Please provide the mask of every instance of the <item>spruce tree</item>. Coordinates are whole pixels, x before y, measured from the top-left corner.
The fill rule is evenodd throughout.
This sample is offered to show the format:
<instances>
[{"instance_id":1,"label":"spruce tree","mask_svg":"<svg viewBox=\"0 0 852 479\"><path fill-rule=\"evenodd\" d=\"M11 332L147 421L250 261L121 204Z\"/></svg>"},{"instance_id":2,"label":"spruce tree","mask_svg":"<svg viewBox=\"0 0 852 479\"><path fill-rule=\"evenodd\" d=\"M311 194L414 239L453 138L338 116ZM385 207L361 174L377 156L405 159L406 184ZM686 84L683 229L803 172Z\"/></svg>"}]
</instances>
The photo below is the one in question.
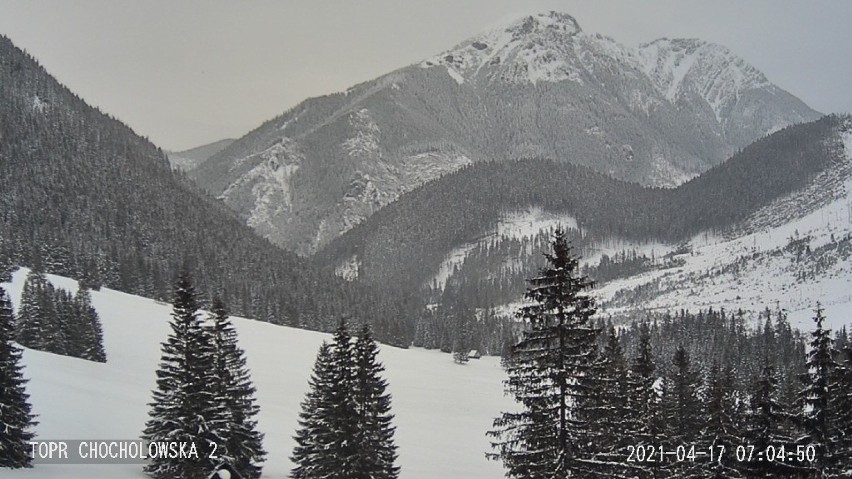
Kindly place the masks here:
<instances>
[{"instance_id":1,"label":"spruce tree","mask_svg":"<svg viewBox=\"0 0 852 479\"><path fill-rule=\"evenodd\" d=\"M842 341L843 347L839 350L837 363L831 377L830 387L831 393L829 408L835 415L832 421L832 431L834 450L834 462L836 466L836 474L846 477L852 476L852 345L848 341L848 337L844 328L841 337L846 336L846 340Z\"/></svg>"},{"instance_id":2,"label":"spruce tree","mask_svg":"<svg viewBox=\"0 0 852 479\"><path fill-rule=\"evenodd\" d=\"M698 393L699 388L697 372L693 369L689 354L683 346L678 346L672 359L673 367L670 374L667 378L663 398L664 416L667 428L666 439L669 447L686 446L697 444L700 429L702 425L703 410ZM667 467L675 477L698 477L698 464L690 461L667 461Z\"/></svg>"},{"instance_id":3,"label":"spruce tree","mask_svg":"<svg viewBox=\"0 0 852 479\"><path fill-rule=\"evenodd\" d=\"M79 357L89 360L99 362L106 362L106 355L103 342L103 331L99 315L92 304L90 292L84 285L80 285L74 299L75 308L77 317L75 318L79 331L82 346Z\"/></svg>"},{"instance_id":4,"label":"spruce tree","mask_svg":"<svg viewBox=\"0 0 852 479\"><path fill-rule=\"evenodd\" d=\"M302 404L298 422L299 428L294 437L296 444L290 459L296 466L291 471L290 476L295 479L310 479L319 477L319 458L327 449L328 445L323 441L330 437L329 425L320 413L330 409L330 403L332 380L332 349L328 343L323 342L318 353L309 382L309 389Z\"/></svg>"},{"instance_id":5,"label":"spruce tree","mask_svg":"<svg viewBox=\"0 0 852 479\"><path fill-rule=\"evenodd\" d=\"M255 398L255 392L247 365L244 351L238 346L237 333L232 324L225 306L219 298L215 298L211 306L210 327L215 351L214 370L214 393L225 414L225 422L220 425L220 435L223 441L220 455L247 479L259 479L262 469L260 465L264 460L266 453L262 446L263 434L257 431L256 417L259 411Z\"/></svg>"},{"instance_id":6,"label":"spruce tree","mask_svg":"<svg viewBox=\"0 0 852 479\"><path fill-rule=\"evenodd\" d=\"M11 303L4 289L0 287L0 426L3 430L0 436L0 468L18 468L31 467L30 445L27 443L34 438L33 428L36 424L25 388L27 380L23 378L21 360L23 351L14 344L14 317Z\"/></svg>"},{"instance_id":7,"label":"spruce tree","mask_svg":"<svg viewBox=\"0 0 852 479\"><path fill-rule=\"evenodd\" d=\"M586 384L590 385L592 393L586 415L589 424L588 439L593 445L593 458L597 465L594 470L600 477L627 477L639 473L642 464L630 464L625 461L629 454L628 445L636 445L636 432L639 428L634 403L630 400L631 386L628 376L628 369L619 338L613 326L610 324L605 345L597 361L594 376Z\"/></svg>"},{"instance_id":8,"label":"spruce tree","mask_svg":"<svg viewBox=\"0 0 852 479\"><path fill-rule=\"evenodd\" d=\"M359 429L356 403L352 393L355 374L355 366L354 349L346 320L342 319L333 336L332 345L333 345L331 367L332 384L329 393L329 410L324 412L329 429L326 437L321 440L328 445L327 453L318 462L324 477L347 477L348 471L352 471L358 452L358 446L354 440Z\"/></svg>"},{"instance_id":9,"label":"spruce tree","mask_svg":"<svg viewBox=\"0 0 852 479\"><path fill-rule=\"evenodd\" d=\"M736 447L744 444L737 426L738 418L734 417L735 403L733 384L733 372L729 370L722 370L715 361L711 367L707 382L704 398L705 403L704 412L706 418L702 432L702 436L697 442L705 452L710 448L721 457L721 461L715 456L713 461L700 461L705 470L705 476L715 478L737 478L742 476L743 465L734 459L734 454ZM721 454L722 449L726 454Z\"/></svg>"},{"instance_id":10,"label":"spruce tree","mask_svg":"<svg viewBox=\"0 0 852 479\"><path fill-rule=\"evenodd\" d=\"M629 395L631 408L633 412L635 421L632 435L636 445L661 445L664 434L664 418L659 395L656 388L657 378L655 361L651 341L651 333L647 322L639 325L639 335L636 355L633 360L629 376L630 391ZM645 462L636 464L645 471L639 477L656 477L660 467L660 462Z\"/></svg>"},{"instance_id":11,"label":"spruce tree","mask_svg":"<svg viewBox=\"0 0 852 479\"><path fill-rule=\"evenodd\" d=\"M563 228L557 228L552 245L553 253L545 255L548 264L537 278L531 279L525 298L534 304L522 308L519 314L529 325L520 342L514 347L507 365L506 392L517 400L522 408L521 412L506 412L494 421L494 429L487 434L496 440L491 444L496 452L488 454L489 458L502 460L508 476L519 478L537 477L563 478L579 474L588 468L589 450L587 436L588 427L586 410L590 400L590 392L586 381L593 372L597 331L592 327L591 318L595 312L594 301L583 292L591 287L591 281L578 274L579 261L572 253Z\"/></svg>"},{"instance_id":12,"label":"spruce tree","mask_svg":"<svg viewBox=\"0 0 852 479\"><path fill-rule=\"evenodd\" d=\"M815 446L817 451L817 460L813 466L817 474L828 475L835 464L834 449L833 421L835 417L832 407L834 403L832 399L831 378L836 366L830 330L822 327L825 319L821 305L817 303L814 318L815 328L812 334L806 361L807 372L801 376L805 386L800 393L798 405L802 414L802 419L805 435L800 442Z\"/></svg>"},{"instance_id":13,"label":"spruce tree","mask_svg":"<svg viewBox=\"0 0 852 479\"><path fill-rule=\"evenodd\" d=\"M153 393L153 400L142 438L149 441L175 441L195 444L199 451L199 460L175 459L159 457L153 458L145 468L146 472L158 479L206 479L217 465L216 459L210 458L211 444L222 444L222 438L219 434L226 414L214 391L216 381L213 377L215 353L210 333L203 328L199 316L196 295L189 273L184 273L179 277L175 288L171 326L172 332L163 344L161 361L157 374L157 387Z\"/></svg>"},{"instance_id":14,"label":"spruce tree","mask_svg":"<svg viewBox=\"0 0 852 479\"><path fill-rule=\"evenodd\" d=\"M399 468L395 464L397 456L395 443L393 438L395 429L392 424L393 418L391 411L391 396L386 392L387 381L381 377L385 367L377 361L378 349L369 326L365 325L360 331L354 350L356 371L353 386L353 393L359 426L358 435L355 439L359 451L350 479L396 479L399 474Z\"/></svg>"},{"instance_id":15,"label":"spruce tree","mask_svg":"<svg viewBox=\"0 0 852 479\"><path fill-rule=\"evenodd\" d=\"M466 307L458 307L455 311L452 352L454 361L459 364L466 364L469 360L469 354L471 349L470 332L470 317L472 314Z\"/></svg>"},{"instance_id":16,"label":"spruce tree","mask_svg":"<svg viewBox=\"0 0 852 479\"><path fill-rule=\"evenodd\" d=\"M766 451L767 446L782 447L789 451L795 450L794 437L795 431L793 427L791 414L778 399L780 395L777 376L775 368L767 362L762 369L760 376L754 381L753 388L746 417L746 427L743 436L743 443L753 445L756 451ZM746 476L754 478L779 477L793 477L804 472L802 466L791 462L777 461L752 461L743 463Z\"/></svg>"},{"instance_id":17,"label":"spruce tree","mask_svg":"<svg viewBox=\"0 0 852 479\"><path fill-rule=\"evenodd\" d=\"M50 284L43 272L35 269L29 272L25 281L21 297L17 325L17 341L23 346L38 350L45 350L48 342L48 337L51 327L49 322L53 320L50 314L53 310L51 297L49 308L46 298Z\"/></svg>"}]
</instances>

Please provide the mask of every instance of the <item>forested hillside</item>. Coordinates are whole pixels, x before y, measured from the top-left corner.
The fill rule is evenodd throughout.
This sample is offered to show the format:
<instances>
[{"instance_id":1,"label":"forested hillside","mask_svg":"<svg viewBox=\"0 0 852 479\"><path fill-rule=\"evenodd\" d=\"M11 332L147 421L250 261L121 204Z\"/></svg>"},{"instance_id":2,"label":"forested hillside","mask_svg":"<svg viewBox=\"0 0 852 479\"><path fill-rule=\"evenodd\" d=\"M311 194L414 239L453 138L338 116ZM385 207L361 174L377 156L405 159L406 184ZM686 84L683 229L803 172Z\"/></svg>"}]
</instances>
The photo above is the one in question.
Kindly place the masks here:
<instances>
[{"instance_id":1,"label":"forested hillside","mask_svg":"<svg viewBox=\"0 0 852 479\"><path fill-rule=\"evenodd\" d=\"M742 220L759 208L807 185L819 173L844 161L844 149L839 133L849 125L846 117L828 116L814 122L786 128L754 143L720 165L675 189L647 188L634 183L625 182L567 163L537 159L479 163L443 177L405 195L334 241L316 256L321 265L335 266L350 260L358 265L358 277L371 284L404 285L416 290L436 272L439 264L453 248L474 240L495 226L501 214L534 206L575 217L584 241L614 237L676 242L698 232L721 230Z\"/></svg>"},{"instance_id":2,"label":"forested hillside","mask_svg":"<svg viewBox=\"0 0 852 479\"><path fill-rule=\"evenodd\" d=\"M315 329L330 329L339 313L365 318L364 308L379 303L365 298L356 285L348 285L328 274L319 274L297 256L279 249L257 235L221 203L206 195L181 174L172 172L164 152L120 122L91 107L52 78L34 59L17 48L6 37L0 37L0 256L4 276L15 265L43 266L45 271L83 279L95 287L102 284L118 290L164 300L169 297L169 286L180 269L191 269L203 294L220 293L235 313L267 321ZM376 334L383 340L394 341L393 328L379 321ZM396 314L370 314L378 318L396 318Z\"/></svg>"}]
</instances>

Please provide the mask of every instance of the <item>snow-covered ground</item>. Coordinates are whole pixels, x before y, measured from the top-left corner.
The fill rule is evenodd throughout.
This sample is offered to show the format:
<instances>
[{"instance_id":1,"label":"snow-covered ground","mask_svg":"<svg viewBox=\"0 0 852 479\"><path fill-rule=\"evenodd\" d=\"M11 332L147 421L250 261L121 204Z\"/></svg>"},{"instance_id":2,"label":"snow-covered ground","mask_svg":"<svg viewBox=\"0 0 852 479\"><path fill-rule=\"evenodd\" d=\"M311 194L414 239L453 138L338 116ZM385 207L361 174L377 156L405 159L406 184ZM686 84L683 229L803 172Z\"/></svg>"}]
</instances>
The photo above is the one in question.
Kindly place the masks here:
<instances>
[{"instance_id":1,"label":"snow-covered ground","mask_svg":"<svg viewBox=\"0 0 852 479\"><path fill-rule=\"evenodd\" d=\"M30 379L27 389L38 417L37 439L137 439L145 423L162 342L168 335L169 305L106 289L92 293L93 303L102 317L108 362L101 364L30 350L24 352L25 376ZM504 374L496 358L483 358L462 366L454 364L450 356L439 352L382 347L380 358L385 364L393 400L402 479L465 478L502 478L501 464L484 459L490 443L485 435L496 415L513 405L502 393ZM235 318L241 346L246 350L261 409L258 426L266 436L264 444L269 454L262 477L281 479L288 474L297 416L318 347L328 335ZM39 465L31 470L2 470L2 478L116 479L145 477L139 465ZM19 270L10 284L4 284L17 308L26 271ZM75 291L76 281L48 274L53 284Z\"/></svg>"},{"instance_id":2,"label":"snow-covered ground","mask_svg":"<svg viewBox=\"0 0 852 479\"><path fill-rule=\"evenodd\" d=\"M793 324L804 329L812 328L811 320L817 301L825 308L829 326L836 327L852 322L852 264L838 255L828 257L824 266L815 264L818 258L808 256L797 262L795 253L787 248L793 238L807 239L807 245L813 251L852 235L852 176L834 175L833 199L810 205L805 204L816 199L814 190L829 184L819 180L810 188L763 208L736 229L717 235L706 233L695 236L686 245L690 253L679 255L686 263L681 267L654 271L609 283L596 292L602 300L610 300L620 291L644 286L654 291L653 298L642 301L643 307L651 310L704 309L708 307L745 310L753 312L778 306L787 310ZM844 140L848 152L852 151L852 133L845 133ZM614 308L609 312L617 313L621 308ZM847 161L852 162L852 155L848 154Z\"/></svg>"}]
</instances>

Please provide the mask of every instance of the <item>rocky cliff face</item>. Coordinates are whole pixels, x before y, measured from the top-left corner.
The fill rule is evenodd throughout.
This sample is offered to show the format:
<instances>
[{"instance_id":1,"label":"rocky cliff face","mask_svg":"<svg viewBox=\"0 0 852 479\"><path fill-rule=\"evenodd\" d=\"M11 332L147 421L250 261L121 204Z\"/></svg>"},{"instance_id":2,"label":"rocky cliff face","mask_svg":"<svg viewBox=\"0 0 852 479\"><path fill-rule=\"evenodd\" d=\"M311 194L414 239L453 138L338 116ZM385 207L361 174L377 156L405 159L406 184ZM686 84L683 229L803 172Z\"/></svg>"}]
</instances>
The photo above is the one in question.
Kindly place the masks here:
<instances>
[{"instance_id":1,"label":"rocky cliff face","mask_svg":"<svg viewBox=\"0 0 852 479\"><path fill-rule=\"evenodd\" d=\"M725 48L697 40L659 40L634 49L619 44L611 38L584 32L572 16L553 12L533 16L484 32L434 57L334 95L310 99L241 138L191 172L197 181L236 210L251 225L274 242L307 255L403 194L423 183L476 161L543 157L578 163L619 178L657 186L675 186L718 163L753 140L790 124L816 119L820 115L792 95L771 84L764 75Z\"/></svg>"}]
</instances>

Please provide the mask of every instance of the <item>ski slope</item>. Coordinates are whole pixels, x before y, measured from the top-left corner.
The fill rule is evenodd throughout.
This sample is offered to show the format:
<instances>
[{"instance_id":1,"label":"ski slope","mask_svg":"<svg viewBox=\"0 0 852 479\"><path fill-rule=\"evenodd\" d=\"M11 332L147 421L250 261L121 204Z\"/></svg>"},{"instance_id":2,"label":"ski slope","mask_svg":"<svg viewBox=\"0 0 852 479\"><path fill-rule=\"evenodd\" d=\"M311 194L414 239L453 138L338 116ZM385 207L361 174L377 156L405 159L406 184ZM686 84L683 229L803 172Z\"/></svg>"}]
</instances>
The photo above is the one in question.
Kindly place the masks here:
<instances>
[{"instance_id":1,"label":"ski slope","mask_svg":"<svg viewBox=\"0 0 852 479\"><path fill-rule=\"evenodd\" d=\"M160 354L160 345L169 332L170 305L106 289L92 293L93 303L102 318L108 363L102 364L31 350L24 351L25 376L30 379L27 389L39 422L36 431L38 440L61 439L137 440L145 423ZM405 350L383 346L379 358L385 365L393 402L401 479L465 478L503 478L501 464L484 459L490 443L485 435L496 415L514 405L502 392L504 373L497 358L483 358L459 367L448 354L417 349ZM234 317L241 345L246 351L261 408L258 427L266 435L264 444L268 454L262 477L281 479L288 476L300 404L307 389L307 381L320 343L330 335L283 327ZM70 479L75 478L98 479L146 478L141 465L89 465L38 465L30 470L1 470L4 478ZM17 309L27 270L17 271L11 284L3 284ZM76 281L48 274L53 284L76 292Z\"/></svg>"}]
</instances>

